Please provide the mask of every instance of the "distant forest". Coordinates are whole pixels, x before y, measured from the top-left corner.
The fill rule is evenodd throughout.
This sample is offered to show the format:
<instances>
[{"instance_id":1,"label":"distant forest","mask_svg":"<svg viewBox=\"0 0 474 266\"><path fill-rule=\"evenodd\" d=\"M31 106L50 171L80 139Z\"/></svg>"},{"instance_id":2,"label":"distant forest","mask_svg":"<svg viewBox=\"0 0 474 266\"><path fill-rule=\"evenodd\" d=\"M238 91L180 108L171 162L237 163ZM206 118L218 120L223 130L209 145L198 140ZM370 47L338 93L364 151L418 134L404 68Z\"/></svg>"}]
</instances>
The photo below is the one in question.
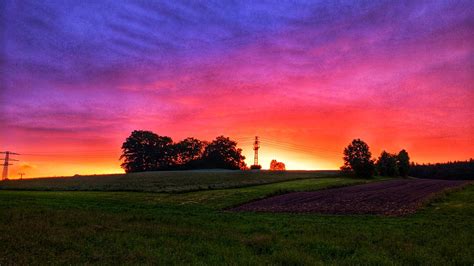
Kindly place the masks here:
<instances>
[{"instance_id":1,"label":"distant forest","mask_svg":"<svg viewBox=\"0 0 474 266\"><path fill-rule=\"evenodd\" d=\"M465 161L457 161L444 163L428 164L410 164L409 175L411 176L420 178L443 179L467 179L474 180L474 159L470 158L472 159Z\"/></svg>"}]
</instances>

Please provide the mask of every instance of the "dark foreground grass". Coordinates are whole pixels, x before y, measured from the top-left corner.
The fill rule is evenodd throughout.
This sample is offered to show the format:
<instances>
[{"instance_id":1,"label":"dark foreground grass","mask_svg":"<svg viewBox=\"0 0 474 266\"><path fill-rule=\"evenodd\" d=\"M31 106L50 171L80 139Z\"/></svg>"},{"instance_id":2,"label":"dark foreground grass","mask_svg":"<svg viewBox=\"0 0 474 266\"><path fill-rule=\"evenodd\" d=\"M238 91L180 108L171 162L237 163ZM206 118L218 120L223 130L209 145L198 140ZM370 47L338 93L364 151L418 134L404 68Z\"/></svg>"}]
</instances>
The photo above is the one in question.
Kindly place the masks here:
<instances>
[{"instance_id":1,"label":"dark foreground grass","mask_svg":"<svg viewBox=\"0 0 474 266\"><path fill-rule=\"evenodd\" d=\"M63 191L128 191L151 192L164 192L169 193L238 187L242 187L260 184L265 184L293 180L334 176L338 175L339 171L285 171L281 172L275 171L243 171L221 170L194 170L189 171L162 171L122 174L100 175L29 179L19 180L9 180L0 182L0 189L16 190Z\"/></svg>"},{"instance_id":2,"label":"dark foreground grass","mask_svg":"<svg viewBox=\"0 0 474 266\"><path fill-rule=\"evenodd\" d=\"M215 190L176 194L116 192L52 192L0 191L0 264L80 264L85 263L108 264L135 264L139 263L176 264L270 264L284 265L307 264L423 264L435 265L460 264L472 265L474 261L473 247L474 223L474 186L470 185L462 190L450 193L436 200L417 214L405 217L349 216L237 213L222 211L222 208L287 190L312 190L337 185L347 185L359 181L341 178L321 178L295 181L235 189Z\"/></svg>"}]
</instances>

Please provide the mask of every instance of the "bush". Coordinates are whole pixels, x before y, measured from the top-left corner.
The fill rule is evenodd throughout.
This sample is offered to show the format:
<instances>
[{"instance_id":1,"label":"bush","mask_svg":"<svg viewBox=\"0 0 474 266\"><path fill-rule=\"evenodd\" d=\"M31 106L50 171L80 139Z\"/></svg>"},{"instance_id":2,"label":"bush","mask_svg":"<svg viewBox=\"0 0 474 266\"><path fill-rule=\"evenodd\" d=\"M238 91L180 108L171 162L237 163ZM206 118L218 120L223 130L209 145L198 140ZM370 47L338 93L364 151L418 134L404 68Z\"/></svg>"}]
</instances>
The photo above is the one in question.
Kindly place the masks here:
<instances>
[{"instance_id":1,"label":"bush","mask_svg":"<svg viewBox=\"0 0 474 266\"><path fill-rule=\"evenodd\" d=\"M250 168L252 170L260 170L262 168L261 165L251 165Z\"/></svg>"}]
</instances>

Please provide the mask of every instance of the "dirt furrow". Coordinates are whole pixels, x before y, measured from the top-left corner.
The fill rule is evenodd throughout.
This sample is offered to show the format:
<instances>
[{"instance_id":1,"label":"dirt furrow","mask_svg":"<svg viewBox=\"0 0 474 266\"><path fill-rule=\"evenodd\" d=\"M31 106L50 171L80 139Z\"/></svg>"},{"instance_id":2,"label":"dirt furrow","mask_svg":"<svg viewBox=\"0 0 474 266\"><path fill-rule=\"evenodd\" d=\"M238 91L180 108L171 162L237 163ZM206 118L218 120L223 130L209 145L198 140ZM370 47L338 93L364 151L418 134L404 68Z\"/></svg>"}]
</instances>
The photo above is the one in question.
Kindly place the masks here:
<instances>
[{"instance_id":1,"label":"dirt furrow","mask_svg":"<svg viewBox=\"0 0 474 266\"><path fill-rule=\"evenodd\" d=\"M280 195L244 204L230 210L235 211L274 212L309 213L342 214L370 214L393 215L403 215L413 213L425 202L427 198L448 188L459 187L468 183L467 181L437 180L409 179L399 179L387 181L325 190L310 192L297 192Z\"/></svg>"}]
</instances>

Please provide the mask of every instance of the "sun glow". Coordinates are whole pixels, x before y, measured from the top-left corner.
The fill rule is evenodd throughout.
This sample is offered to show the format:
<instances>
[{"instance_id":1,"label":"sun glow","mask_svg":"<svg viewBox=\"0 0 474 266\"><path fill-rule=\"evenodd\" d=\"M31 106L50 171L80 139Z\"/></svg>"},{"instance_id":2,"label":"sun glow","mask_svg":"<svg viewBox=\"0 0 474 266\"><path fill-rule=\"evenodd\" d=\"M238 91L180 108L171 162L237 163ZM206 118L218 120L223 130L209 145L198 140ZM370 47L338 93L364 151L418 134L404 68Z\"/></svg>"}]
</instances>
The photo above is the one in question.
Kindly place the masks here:
<instances>
[{"instance_id":1,"label":"sun glow","mask_svg":"<svg viewBox=\"0 0 474 266\"><path fill-rule=\"evenodd\" d=\"M3 81L0 96L0 151L8 150L23 154L10 170L12 179L24 171L28 177L120 172L120 145L133 130L150 130L178 141L188 136L209 141L220 135L237 140L250 166L253 162L252 138L256 135L261 136L260 165L267 170L272 159L284 162L287 169L338 169L342 163L342 150L356 137L368 142L374 158L383 150L395 153L405 148L414 162L439 162L468 159L474 155L474 95L472 13L473 0L458 5L448 1L391 1L382 4L377 1L321 1L300 5L285 2L261 4L256 8L241 1L232 3L233 17L222 2L207 9L188 7L194 23L186 23L178 16L147 11L148 7L138 13L131 5L112 4L113 8L97 8L95 1L78 1L75 13L62 12L65 4L57 5L55 1L44 1L39 10L32 5L18 6L15 1L6 1L2 31L5 58L0 65ZM155 27L153 23L139 23L140 18L156 16L168 22ZM185 8L175 1L169 1L170 10ZM252 19L257 13L260 19Z\"/></svg>"}]
</instances>

